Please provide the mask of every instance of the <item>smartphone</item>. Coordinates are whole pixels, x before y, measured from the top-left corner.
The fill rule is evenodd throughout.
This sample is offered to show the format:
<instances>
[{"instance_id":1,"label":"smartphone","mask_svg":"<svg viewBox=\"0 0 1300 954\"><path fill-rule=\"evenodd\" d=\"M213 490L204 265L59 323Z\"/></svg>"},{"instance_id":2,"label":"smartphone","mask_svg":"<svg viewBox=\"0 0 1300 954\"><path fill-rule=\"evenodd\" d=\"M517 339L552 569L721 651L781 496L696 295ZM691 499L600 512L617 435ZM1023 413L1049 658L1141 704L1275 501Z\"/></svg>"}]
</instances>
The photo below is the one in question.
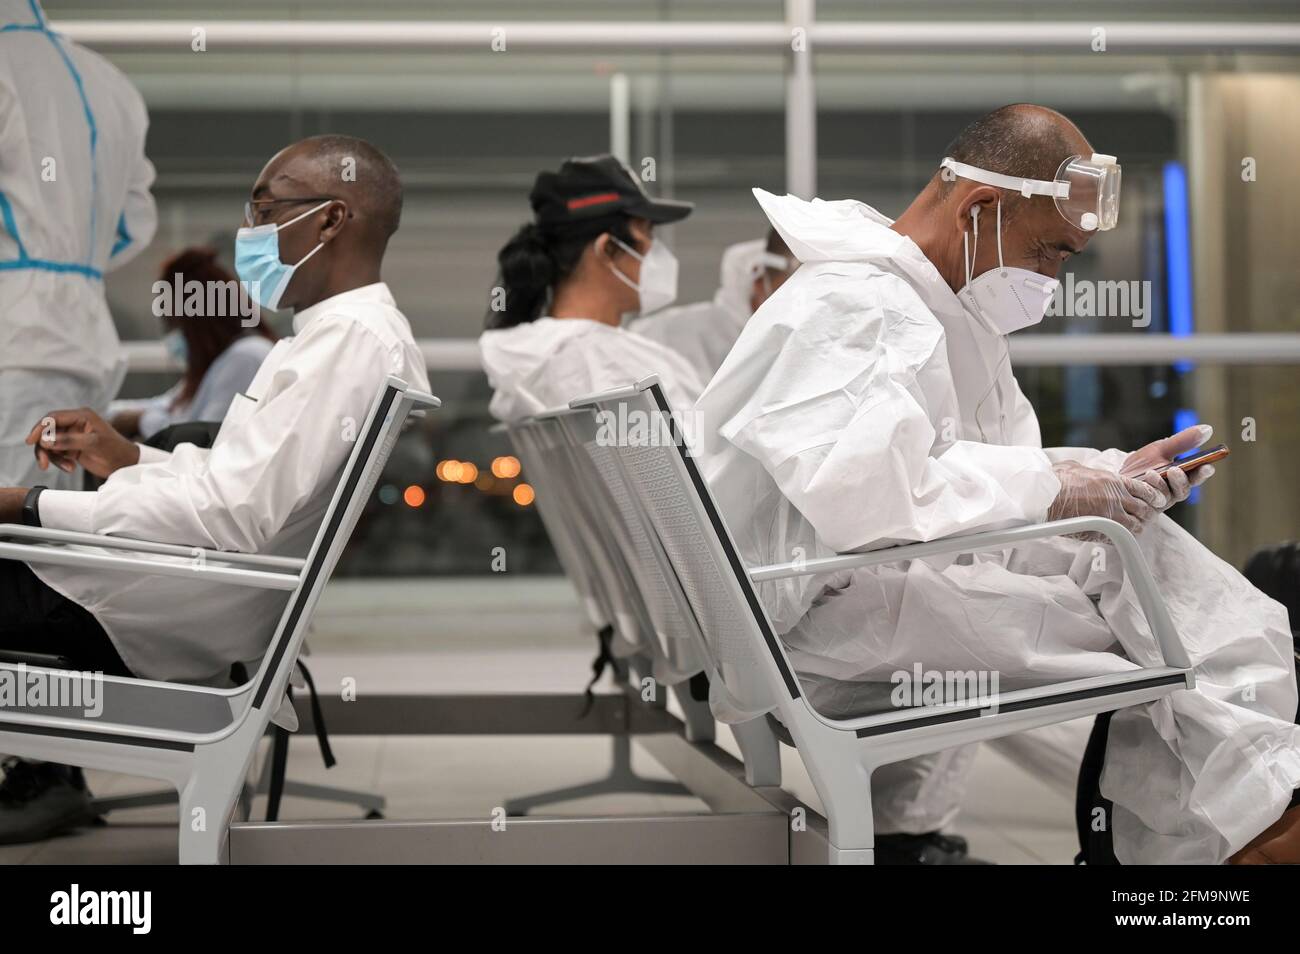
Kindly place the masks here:
<instances>
[{"instance_id":1,"label":"smartphone","mask_svg":"<svg viewBox=\"0 0 1300 954\"><path fill-rule=\"evenodd\" d=\"M1170 464L1155 468L1156 473L1163 473L1172 467L1176 466L1182 469L1185 473L1189 473L1202 465L1218 461L1228 456L1230 452L1225 443L1209 448L1204 448L1197 451L1191 456L1176 460Z\"/></svg>"}]
</instances>

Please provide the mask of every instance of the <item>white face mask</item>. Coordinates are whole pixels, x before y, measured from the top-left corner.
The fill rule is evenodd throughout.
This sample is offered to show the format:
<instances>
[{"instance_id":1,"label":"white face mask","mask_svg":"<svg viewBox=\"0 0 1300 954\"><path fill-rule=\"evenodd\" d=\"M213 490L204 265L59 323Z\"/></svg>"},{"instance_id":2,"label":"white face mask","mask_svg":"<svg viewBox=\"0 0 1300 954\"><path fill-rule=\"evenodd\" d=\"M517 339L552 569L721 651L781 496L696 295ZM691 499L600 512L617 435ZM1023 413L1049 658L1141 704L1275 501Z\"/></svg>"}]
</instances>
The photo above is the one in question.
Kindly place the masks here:
<instances>
[{"instance_id":1,"label":"white face mask","mask_svg":"<svg viewBox=\"0 0 1300 954\"><path fill-rule=\"evenodd\" d=\"M995 333L1005 335L1042 322L1060 282L1032 271L1003 265L1000 213L1000 200L997 207L997 232L998 266L972 279L971 271L978 246L978 207L972 207L974 249L969 248L969 232L964 234L963 243L966 283L958 293L959 299Z\"/></svg>"},{"instance_id":2,"label":"white face mask","mask_svg":"<svg viewBox=\"0 0 1300 954\"><path fill-rule=\"evenodd\" d=\"M653 240L648 252L642 255L612 235L611 240L641 263L639 284L634 282L615 267L612 262L607 263L612 272L624 283L638 292L640 303L639 313L643 315L657 311L671 304L677 298L678 261L670 250L659 241Z\"/></svg>"}]
</instances>

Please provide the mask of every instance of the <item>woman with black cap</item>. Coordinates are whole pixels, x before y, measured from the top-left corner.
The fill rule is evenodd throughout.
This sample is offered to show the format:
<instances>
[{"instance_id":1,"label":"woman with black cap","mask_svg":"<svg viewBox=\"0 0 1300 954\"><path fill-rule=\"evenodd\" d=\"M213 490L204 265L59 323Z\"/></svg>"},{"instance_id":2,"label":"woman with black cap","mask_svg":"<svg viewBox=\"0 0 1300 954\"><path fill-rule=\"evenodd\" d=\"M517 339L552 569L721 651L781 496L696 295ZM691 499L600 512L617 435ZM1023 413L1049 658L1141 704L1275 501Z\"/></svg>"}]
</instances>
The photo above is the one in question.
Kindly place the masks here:
<instances>
[{"instance_id":1,"label":"woman with black cap","mask_svg":"<svg viewBox=\"0 0 1300 954\"><path fill-rule=\"evenodd\" d=\"M657 374L674 408L690 408L708 381L673 348L622 328L623 316L647 314L669 305L677 295L677 260L654 234L654 226L681 220L692 212L692 204L647 196L636 177L616 158L606 155L568 160L556 171L539 173L529 199L535 216L499 251L499 278L491 293L485 333L480 337L481 358L495 393L489 409L497 419L514 420L566 405L573 397L627 384L649 374Z\"/></svg>"}]
</instances>

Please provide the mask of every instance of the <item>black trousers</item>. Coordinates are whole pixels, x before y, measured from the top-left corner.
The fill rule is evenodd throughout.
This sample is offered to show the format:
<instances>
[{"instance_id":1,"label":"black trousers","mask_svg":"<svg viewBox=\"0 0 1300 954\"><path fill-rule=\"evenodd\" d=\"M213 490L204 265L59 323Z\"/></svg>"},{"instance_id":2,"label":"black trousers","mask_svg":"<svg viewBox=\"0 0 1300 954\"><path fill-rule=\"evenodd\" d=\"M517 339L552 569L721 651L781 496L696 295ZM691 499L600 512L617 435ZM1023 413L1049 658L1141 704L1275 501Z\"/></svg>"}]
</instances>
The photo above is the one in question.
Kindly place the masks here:
<instances>
[{"instance_id":1,"label":"black trousers","mask_svg":"<svg viewBox=\"0 0 1300 954\"><path fill-rule=\"evenodd\" d=\"M23 562L0 559L0 659L6 652L59 657L58 667L86 671L99 671L106 675L133 676L122 660L108 636L90 612L46 585Z\"/></svg>"},{"instance_id":2,"label":"black trousers","mask_svg":"<svg viewBox=\"0 0 1300 954\"><path fill-rule=\"evenodd\" d=\"M1099 787L1107 746L1109 725L1114 712L1104 712L1097 715L1083 757L1077 783L1075 813L1080 850L1074 861L1092 866L1119 865L1114 850L1111 822L1113 803L1102 796Z\"/></svg>"}]
</instances>

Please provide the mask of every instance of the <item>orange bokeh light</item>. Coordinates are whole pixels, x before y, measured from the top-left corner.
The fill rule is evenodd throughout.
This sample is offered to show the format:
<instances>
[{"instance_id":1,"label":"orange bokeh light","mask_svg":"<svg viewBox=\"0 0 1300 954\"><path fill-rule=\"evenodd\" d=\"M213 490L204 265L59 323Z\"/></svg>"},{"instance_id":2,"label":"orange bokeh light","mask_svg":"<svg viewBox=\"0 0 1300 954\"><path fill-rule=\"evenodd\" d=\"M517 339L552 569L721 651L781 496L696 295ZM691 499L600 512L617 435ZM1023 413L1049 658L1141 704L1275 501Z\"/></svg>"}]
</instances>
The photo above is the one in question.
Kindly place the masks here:
<instances>
[{"instance_id":1,"label":"orange bokeh light","mask_svg":"<svg viewBox=\"0 0 1300 954\"><path fill-rule=\"evenodd\" d=\"M521 506L527 506L533 503L536 494L530 484L525 483L521 483L514 488L512 494L514 501Z\"/></svg>"},{"instance_id":2,"label":"orange bokeh light","mask_svg":"<svg viewBox=\"0 0 1300 954\"><path fill-rule=\"evenodd\" d=\"M422 506L426 499L426 495L424 489L417 485L411 485L406 487L403 493L403 500L409 507L416 508Z\"/></svg>"},{"instance_id":3,"label":"orange bokeh light","mask_svg":"<svg viewBox=\"0 0 1300 954\"><path fill-rule=\"evenodd\" d=\"M507 479L519 476L521 469L521 465L517 458L510 456L496 457L492 462L491 467L493 475L499 478Z\"/></svg>"}]
</instances>

